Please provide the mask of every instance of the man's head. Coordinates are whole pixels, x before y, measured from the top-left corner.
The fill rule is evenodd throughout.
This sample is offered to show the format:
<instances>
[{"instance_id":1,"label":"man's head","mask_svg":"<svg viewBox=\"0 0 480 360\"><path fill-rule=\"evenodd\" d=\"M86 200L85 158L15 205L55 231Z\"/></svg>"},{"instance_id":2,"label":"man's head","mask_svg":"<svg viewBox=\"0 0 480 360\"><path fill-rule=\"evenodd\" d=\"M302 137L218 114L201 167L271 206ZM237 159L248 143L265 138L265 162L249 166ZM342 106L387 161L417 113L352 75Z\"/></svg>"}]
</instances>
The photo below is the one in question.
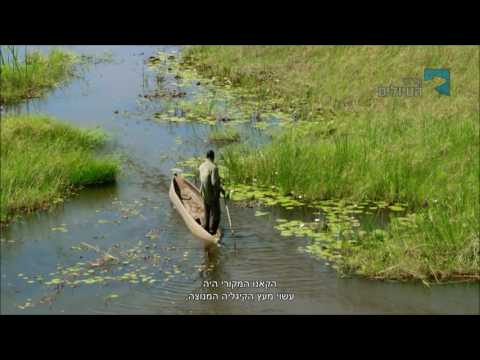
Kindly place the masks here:
<instances>
[{"instance_id":1,"label":"man's head","mask_svg":"<svg viewBox=\"0 0 480 360\"><path fill-rule=\"evenodd\" d=\"M213 150L209 150L206 155L206 157L212 161L214 161L214 156L215 158L214 152Z\"/></svg>"}]
</instances>

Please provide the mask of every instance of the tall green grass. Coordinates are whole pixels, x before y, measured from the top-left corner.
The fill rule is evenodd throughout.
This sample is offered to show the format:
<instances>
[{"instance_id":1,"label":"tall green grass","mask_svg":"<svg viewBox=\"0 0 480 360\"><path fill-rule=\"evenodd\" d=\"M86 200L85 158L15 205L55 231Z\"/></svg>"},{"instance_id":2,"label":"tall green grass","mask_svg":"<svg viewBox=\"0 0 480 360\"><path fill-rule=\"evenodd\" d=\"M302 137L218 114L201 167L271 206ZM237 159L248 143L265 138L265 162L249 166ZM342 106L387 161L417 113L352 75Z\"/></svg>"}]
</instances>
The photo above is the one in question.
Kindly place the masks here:
<instances>
[{"instance_id":1,"label":"tall green grass","mask_svg":"<svg viewBox=\"0 0 480 360\"><path fill-rule=\"evenodd\" d=\"M354 256L346 259L345 267L370 276L401 277L409 276L443 278L471 274L479 275L479 157L479 124L475 117L460 119L453 124L430 117L420 121L414 118L404 121L399 130L392 127L382 127L386 120L364 115L351 119L345 118L340 122L351 125L331 136L317 124L298 125L275 137L271 143L255 151L241 146L228 148L223 152L224 164L228 170L228 178L233 182L275 185L286 193L293 192L311 199L345 198L357 200L381 200L407 202L412 210L420 213L416 230L403 233L392 228L388 239L381 243L373 241L363 243L364 247L357 248ZM410 255L409 248L421 248ZM366 261L364 257L377 260L377 262Z\"/></svg>"},{"instance_id":2,"label":"tall green grass","mask_svg":"<svg viewBox=\"0 0 480 360\"><path fill-rule=\"evenodd\" d=\"M36 50L31 51L26 47L21 49L17 46L0 46L0 104L11 105L26 99L38 97L42 96L45 92L52 89L73 75L73 65L77 58L72 54L59 49L54 48L46 55ZM23 54L20 54L20 50L23 50Z\"/></svg>"},{"instance_id":3,"label":"tall green grass","mask_svg":"<svg viewBox=\"0 0 480 360\"><path fill-rule=\"evenodd\" d=\"M294 192L311 199L345 198L357 200L367 199L407 202L410 210L418 212L416 226L408 230L391 225L383 241L369 237L347 252L343 262L343 270L378 278L408 278L444 280L450 278L480 279L479 245L479 173L479 48L455 46L240 46L202 46L189 48L186 59L206 75L231 78L233 83L250 89L268 101L274 99L286 109L297 113L299 120L287 126L274 137L271 143L257 150L236 145L224 151L224 159L230 181L277 186L285 192ZM410 76L422 77L424 67L446 67L450 69L452 80L452 97L443 96L434 92L435 82L424 83L422 97L377 97L376 86L402 83L402 78Z\"/></svg>"},{"instance_id":4,"label":"tall green grass","mask_svg":"<svg viewBox=\"0 0 480 360\"><path fill-rule=\"evenodd\" d=\"M106 135L98 129L78 129L44 115L23 115L2 117L1 126L1 146L0 150L1 168L1 189L0 222L5 223L12 219L14 215L49 206L53 203L59 201L73 188L77 188L81 186L114 181L119 165L117 160L111 156L97 156L94 151L106 142Z\"/></svg>"}]
</instances>

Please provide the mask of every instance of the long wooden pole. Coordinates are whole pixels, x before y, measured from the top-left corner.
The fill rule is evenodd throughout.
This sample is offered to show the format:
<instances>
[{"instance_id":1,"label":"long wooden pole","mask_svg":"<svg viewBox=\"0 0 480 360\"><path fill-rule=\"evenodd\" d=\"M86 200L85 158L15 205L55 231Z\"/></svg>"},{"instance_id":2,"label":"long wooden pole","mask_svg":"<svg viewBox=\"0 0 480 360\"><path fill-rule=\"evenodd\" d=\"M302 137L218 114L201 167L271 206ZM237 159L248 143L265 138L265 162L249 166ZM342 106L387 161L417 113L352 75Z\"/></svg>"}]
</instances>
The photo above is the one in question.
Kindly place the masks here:
<instances>
[{"instance_id":1,"label":"long wooden pole","mask_svg":"<svg viewBox=\"0 0 480 360\"><path fill-rule=\"evenodd\" d=\"M232 226L231 218L230 215L229 210L226 199L225 202L225 206L227 214L228 219L229 221L230 229L233 235L234 232Z\"/></svg>"},{"instance_id":2,"label":"long wooden pole","mask_svg":"<svg viewBox=\"0 0 480 360\"><path fill-rule=\"evenodd\" d=\"M231 219L227 202L226 198L224 198L225 206L227 214L227 216L229 223L230 228L232 235L234 235L234 231L233 231ZM236 251L236 239L234 236L234 248Z\"/></svg>"}]
</instances>

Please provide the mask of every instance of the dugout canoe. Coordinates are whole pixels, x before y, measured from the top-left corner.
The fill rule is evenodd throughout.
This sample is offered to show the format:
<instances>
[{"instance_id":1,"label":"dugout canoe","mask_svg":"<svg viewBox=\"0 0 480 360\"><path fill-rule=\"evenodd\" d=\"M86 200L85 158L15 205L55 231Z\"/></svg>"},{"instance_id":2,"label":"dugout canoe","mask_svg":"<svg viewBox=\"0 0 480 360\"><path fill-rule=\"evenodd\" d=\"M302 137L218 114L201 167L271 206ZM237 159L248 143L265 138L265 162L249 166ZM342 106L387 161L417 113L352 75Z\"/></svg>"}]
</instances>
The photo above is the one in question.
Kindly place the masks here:
<instances>
[{"instance_id":1,"label":"dugout canoe","mask_svg":"<svg viewBox=\"0 0 480 360\"><path fill-rule=\"evenodd\" d=\"M169 193L170 200L178 212L193 235L202 240L205 246L209 246L217 244L221 237L221 231L219 227L216 234L212 235L203 228L204 222L204 206L201 194L197 187L181 175L175 174L172 178Z\"/></svg>"}]
</instances>

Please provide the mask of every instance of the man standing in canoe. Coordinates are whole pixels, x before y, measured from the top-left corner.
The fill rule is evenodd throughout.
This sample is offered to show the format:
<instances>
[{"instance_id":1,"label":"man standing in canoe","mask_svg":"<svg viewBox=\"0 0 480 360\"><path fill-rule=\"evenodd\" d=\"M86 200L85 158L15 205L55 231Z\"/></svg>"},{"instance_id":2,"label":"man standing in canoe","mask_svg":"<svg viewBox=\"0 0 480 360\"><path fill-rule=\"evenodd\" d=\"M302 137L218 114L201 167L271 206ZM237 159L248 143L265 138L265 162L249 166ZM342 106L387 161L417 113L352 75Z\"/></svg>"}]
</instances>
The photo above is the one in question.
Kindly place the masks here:
<instances>
[{"instance_id":1,"label":"man standing in canoe","mask_svg":"<svg viewBox=\"0 0 480 360\"><path fill-rule=\"evenodd\" d=\"M205 218L204 227L210 234L214 235L217 231L220 220L220 193L225 194L225 190L221 187L218 168L214 161L214 150L209 150L206 155L206 159L199 168L201 186L200 190L204 201L205 213ZM211 229L210 226L210 219L211 223Z\"/></svg>"}]
</instances>

